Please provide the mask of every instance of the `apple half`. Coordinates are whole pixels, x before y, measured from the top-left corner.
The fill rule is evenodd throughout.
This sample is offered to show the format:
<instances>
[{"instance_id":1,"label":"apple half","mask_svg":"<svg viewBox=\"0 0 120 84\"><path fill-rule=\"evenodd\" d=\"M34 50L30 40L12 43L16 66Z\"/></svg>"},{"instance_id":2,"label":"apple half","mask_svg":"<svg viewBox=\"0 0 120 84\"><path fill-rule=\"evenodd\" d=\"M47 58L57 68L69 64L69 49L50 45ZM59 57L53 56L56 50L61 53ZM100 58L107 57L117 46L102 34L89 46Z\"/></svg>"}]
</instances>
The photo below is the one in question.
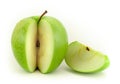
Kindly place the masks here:
<instances>
[{"instance_id":1,"label":"apple half","mask_svg":"<svg viewBox=\"0 0 120 84\"><path fill-rule=\"evenodd\" d=\"M61 22L58 20L50 16L43 16L46 12L46 11L40 16L42 17L37 16L29 17L24 19L17 23L17 24L13 32L11 41L12 47L13 52L16 59L22 68L29 72L33 72L38 67L41 72L44 73L52 72L54 70L58 67L64 58L66 50L67 50L68 44L67 34L65 29Z\"/></svg>"},{"instance_id":2,"label":"apple half","mask_svg":"<svg viewBox=\"0 0 120 84\"><path fill-rule=\"evenodd\" d=\"M69 67L78 72L87 73L92 73L101 71L105 69L109 66L110 63L108 57L100 52L97 51L92 49L92 48L89 47L85 45L78 42L79 41L75 41L73 42L69 45L67 53L65 57L65 60Z\"/></svg>"}]
</instances>

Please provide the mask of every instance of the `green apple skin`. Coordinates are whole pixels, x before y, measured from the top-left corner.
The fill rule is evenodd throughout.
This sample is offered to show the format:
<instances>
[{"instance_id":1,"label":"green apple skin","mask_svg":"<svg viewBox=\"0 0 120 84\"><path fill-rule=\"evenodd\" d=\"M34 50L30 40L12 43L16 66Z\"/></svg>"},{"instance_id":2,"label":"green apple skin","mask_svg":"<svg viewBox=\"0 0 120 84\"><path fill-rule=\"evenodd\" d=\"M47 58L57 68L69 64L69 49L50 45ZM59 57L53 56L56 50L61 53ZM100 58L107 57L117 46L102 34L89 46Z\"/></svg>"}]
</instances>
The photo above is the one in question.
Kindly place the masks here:
<instances>
[{"instance_id":1,"label":"green apple skin","mask_svg":"<svg viewBox=\"0 0 120 84\"><path fill-rule=\"evenodd\" d=\"M70 68L77 72L84 73L94 73L102 71L107 68L110 64L110 62L107 56L103 54L102 53L92 49L93 48L88 47L83 44L82 44L77 41L72 42L68 47L68 50L66 55L65 57L65 61Z\"/></svg>"},{"instance_id":2,"label":"green apple skin","mask_svg":"<svg viewBox=\"0 0 120 84\"><path fill-rule=\"evenodd\" d=\"M42 73L47 73L51 72L57 68L60 64L64 58L65 55L67 50L68 44L68 40L66 31L64 27L61 22L54 18L49 16L43 16L40 22L39 23L39 34L40 48L38 52L39 52L38 55L38 67Z\"/></svg>"},{"instance_id":3,"label":"green apple skin","mask_svg":"<svg viewBox=\"0 0 120 84\"><path fill-rule=\"evenodd\" d=\"M42 73L47 73L55 70L60 64L64 58L66 50L67 50L68 44L67 34L65 30L65 29L61 23L61 22L54 18L49 16L43 16L38 24L39 16L32 16L34 17L29 17L24 19L17 23L17 24L13 32L11 41L12 47L13 52L16 59L20 65L23 69L29 72L31 72L35 71L36 67L38 67ZM41 57L42 57L40 53L47 53L49 54L46 54L45 58L47 58L47 55L50 59L51 60L47 59L43 59L43 62L41 63ZM47 30L48 28L47 32L44 32L44 28L42 28L43 31L41 33L41 28L42 22L44 25L44 23L48 24L46 26ZM38 37L41 37L39 38L40 44L40 49L36 48L36 42ZM43 37L41 36L46 36L46 35L50 36L50 39L44 41L45 38L42 38ZM43 64L47 65L46 66L45 70L43 66L45 66L41 64ZM45 52L41 50L49 50ZM50 52L53 53L49 56L50 53L48 52ZM50 27L47 28L47 26L48 26ZM49 33L50 35L46 34ZM37 33L38 33L40 34L38 35ZM40 31L38 32L36 31ZM50 30L50 34L49 32ZM51 51L50 49L51 47ZM38 53L37 51L38 49Z\"/></svg>"}]
</instances>

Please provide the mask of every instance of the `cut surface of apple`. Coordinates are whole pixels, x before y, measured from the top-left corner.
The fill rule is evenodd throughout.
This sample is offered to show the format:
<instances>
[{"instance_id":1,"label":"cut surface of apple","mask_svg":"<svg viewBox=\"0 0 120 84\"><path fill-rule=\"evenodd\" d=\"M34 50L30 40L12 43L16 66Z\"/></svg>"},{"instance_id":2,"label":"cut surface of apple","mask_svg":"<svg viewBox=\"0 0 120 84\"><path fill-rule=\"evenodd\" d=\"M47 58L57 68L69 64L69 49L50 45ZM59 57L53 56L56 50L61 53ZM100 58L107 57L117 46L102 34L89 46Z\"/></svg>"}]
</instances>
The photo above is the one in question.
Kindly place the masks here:
<instances>
[{"instance_id":1,"label":"cut surface of apple","mask_svg":"<svg viewBox=\"0 0 120 84\"><path fill-rule=\"evenodd\" d=\"M109 61L108 57L100 52L97 51L92 49L93 48L88 47L83 44L80 43L76 41L74 42L73 42L69 45L67 53L65 57L65 60L69 67L70 67L74 70L78 72L89 73L98 72L103 70L109 66Z\"/></svg>"},{"instance_id":2,"label":"cut surface of apple","mask_svg":"<svg viewBox=\"0 0 120 84\"><path fill-rule=\"evenodd\" d=\"M36 16L32 16L34 17L29 17L24 19L17 23L17 24L13 32L11 41L12 47L13 52L16 59L23 69L24 69L29 72L33 72L38 67L41 72L44 73L52 72L54 70L58 67L64 58L68 45L67 33L64 27L61 23L61 22L54 18L49 16L41 16L43 17Z\"/></svg>"}]
</instances>

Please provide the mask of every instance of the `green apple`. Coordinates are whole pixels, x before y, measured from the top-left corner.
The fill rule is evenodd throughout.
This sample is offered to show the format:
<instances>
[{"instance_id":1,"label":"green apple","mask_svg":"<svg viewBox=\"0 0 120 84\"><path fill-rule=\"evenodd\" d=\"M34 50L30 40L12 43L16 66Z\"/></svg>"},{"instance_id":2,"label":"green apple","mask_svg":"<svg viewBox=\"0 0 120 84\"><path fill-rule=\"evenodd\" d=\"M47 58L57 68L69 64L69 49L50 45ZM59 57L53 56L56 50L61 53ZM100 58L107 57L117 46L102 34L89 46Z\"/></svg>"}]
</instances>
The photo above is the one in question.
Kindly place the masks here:
<instances>
[{"instance_id":1,"label":"green apple","mask_svg":"<svg viewBox=\"0 0 120 84\"><path fill-rule=\"evenodd\" d=\"M108 67L110 63L108 57L100 52L97 51L87 46L76 41L72 42L68 47L68 50L66 56L65 55L65 60L69 67L78 72L86 73L90 73L97 72L101 71Z\"/></svg>"},{"instance_id":2,"label":"green apple","mask_svg":"<svg viewBox=\"0 0 120 84\"><path fill-rule=\"evenodd\" d=\"M61 22L53 17L49 16L44 16L45 12L46 14L47 12L46 10L40 17L38 16L29 17L24 19L17 23L17 24L13 32L11 41L12 47L13 52L16 59L22 68L29 72L33 72L38 67L41 72L44 73L52 72L54 70L58 67L64 58L68 45L68 43L67 34L65 29Z\"/></svg>"}]
</instances>

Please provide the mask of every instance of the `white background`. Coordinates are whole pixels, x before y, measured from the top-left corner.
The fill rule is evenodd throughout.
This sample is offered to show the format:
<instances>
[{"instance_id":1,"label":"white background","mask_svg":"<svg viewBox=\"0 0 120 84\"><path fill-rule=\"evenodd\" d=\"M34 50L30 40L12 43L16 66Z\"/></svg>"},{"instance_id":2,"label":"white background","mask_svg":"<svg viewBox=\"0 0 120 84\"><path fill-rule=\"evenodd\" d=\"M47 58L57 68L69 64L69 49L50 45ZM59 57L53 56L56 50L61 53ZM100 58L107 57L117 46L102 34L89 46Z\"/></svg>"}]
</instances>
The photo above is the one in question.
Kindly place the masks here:
<instances>
[{"instance_id":1,"label":"white background","mask_svg":"<svg viewBox=\"0 0 120 84\"><path fill-rule=\"evenodd\" d=\"M119 84L120 82L120 29L120 4L119 0L0 0L0 84L6 83L15 84L48 84L46 83L53 84L61 84L65 83L70 84L76 83L83 84L104 84L115 83ZM69 38L69 42L71 42L77 40L85 44L90 46L95 49L107 54L111 62L110 67L104 71L96 74L86 74L76 73L70 70L70 68L63 62L57 70L51 73L47 74L41 74L38 70L33 73L28 73L23 70L18 64L14 58L11 48L11 35L13 30L16 23L23 18L36 15L40 15L44 10L48 10L48 11L47 15L55 17L61 21L64 25L66 28Z\"/></svg>"}]
</instances>

